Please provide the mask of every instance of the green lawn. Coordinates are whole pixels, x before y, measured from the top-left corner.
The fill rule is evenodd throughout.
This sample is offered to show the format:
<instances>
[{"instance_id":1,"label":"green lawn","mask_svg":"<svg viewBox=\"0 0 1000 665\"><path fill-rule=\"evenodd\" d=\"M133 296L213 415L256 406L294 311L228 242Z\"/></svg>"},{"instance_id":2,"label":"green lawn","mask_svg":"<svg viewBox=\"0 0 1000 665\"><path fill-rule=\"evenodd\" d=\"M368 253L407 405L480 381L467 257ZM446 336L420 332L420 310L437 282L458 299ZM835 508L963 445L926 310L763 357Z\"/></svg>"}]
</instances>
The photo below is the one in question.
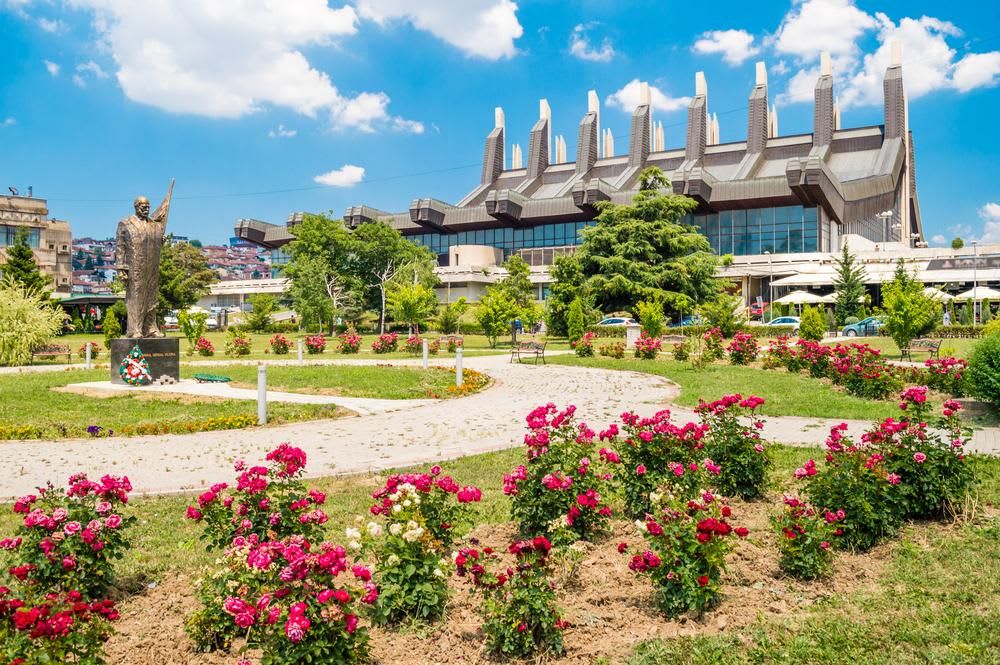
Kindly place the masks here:
<instances>
[{"instance_id":1,"label":"green lawn","mask_svg":"<svg viewBox=\"0 0 1000 665\"><path fill-rule=\"evenodd\" d=\"M785 617L761 618L748 628L727 631L715 636L651 641L637 646L630 665L744 663L996 663L1000 657L1000 638L995 630L1000 621L1000 532L994 508L1000 504L1000 459L973 458L980 478L979 497L988 516L950 526L908 525L890 552L884 576L872 586L821 601ZM205 552L197 525L183 518L185 506L193 501L193 495L135 499L127 510L140 519L132 534L133 546L117 566L122 593L129 594L174 573L193 574L216 557ZM502 475L524 458L522 448L467 457L443 464L445 471L464 484L475 484L484 490L483 501L474 507L479 524L495 524L509 521L509 499L501 491ZM327 478L308 482L328 493L328 537L338 542L355 515L367 513L370 492L382 484L385 475L366 474L342 478ZM776 506L793 470L817 451L774 445L771 501ZM0 513L0 537L11 534L18 521L8 507ZM231 480L227 469L219 469L217 480ZM817 589L826 589L824 582L816 582Z\"/></svg>"},{"instance_id":2,"label":"green lawn","mask_svg":"<svg viewBox=\"0 0 1000 665\"><path fill-rule=\"evenodd\" d=\"M866 343L872 347L881 350L886 357L897 360L901 355L898 346L891 338L883 336L874 337L852 338L841 337L834 340L826 340L832 344L838 342L846 344L851 342ZM957 339L944 339L940 351L940 357L951 356L958 358L968 358L974 345L979 340L975 339L955 338ZM930 356L925 352L913 352L914 361L922 362ZM935 339L932 333L928 338Z\"/></svg>"},{"instance_id":3,"label":"green lawn","mask_svg":"<svg viewBox=\"0 0 1000 665\"><path fill-rule=\"evenodd\" d=\"M677 383L682 388L677 403L683 406L696 406L700 399L713 400L726 394L758 395L766 400L760 411L768 416L794 416L872 420L879 420L899 414L897 403L865 400L848 394L832 386L828 381L814 379L805 374L793 374L783 370L767 370L716 363L701 369L695 369L688 363L661 357L654 361L627 358L619 360L599 357L579 358L573 355L551 357L551 363L643 372L665 377Z\"/></svg>"},{"instance_id":4,"label":"green lawn","mask_svg":"<svg viewBox=\"0 0 1000 665\"><path fill-rule=\"evenodd\" d=\"M0 438L57 438L86 435L86 427L95 425L121 433L123 427L136 427L159 422L172 431L196 431L214 427L204 424L210 420L237 416L256 417L256 403L249 400L209 400L185 396L169 397L138 394L97 397L54 390L72 383L108 380L108 369L0 375ZM427 372L418 368L325 365L321 366L273 366L268 369L269 385L275 389L305 390L309 386L329 394L393 399L426 398L432 393L442 393L455 381L452 371L435 369ZM334 417L343 413L328 405L305 405L271 402L268 406L269 423L274 423ZM256 366L233 366L217 369L213 372L256 385ZM199 369L194 366L182 367L182 378L189 377ZM27 433L14 431L21 426L30 428Z\"/></svg>"},{"instance_id":5,"label":"green lawn","mask_svg":"<svg viewBox=\"0 0 1000 665\"><path fill-rule=\"evenodd\" d=\"M337 352L338 339L327 337L327 351L311 358L326 359L353 359L362 358L393 359L418 357L400 350L394 353L378 355L371 352L371 343L377 338L376 334L364 332L360 352L354 355L344 355ZM300 336L295 333L285 333L291 344L288 355L277 355L270 353L269 340L273 334L250 334L252 354L238 358L245 360L261 360L272 359L289 360L297 357L297 340ZM76 334L56 337L49 341L53 344L68 345L73 352L72 363L82 364L86 361L76 353L87 341L98 343L100 354L95 362L107 364L108 358L103 336L92 334ZM465 357L497 353L506 353L511 347L509 336L500 340L496 348L490 348L488 339L482 335L464 335L464 352ZM180 346L182 363L205 361L215 361L232 359L223 353L228 334L220 332L209 332L205 335L215 348L215 356L205 357L197 355L185 355L188 348L187 340L181 338ZM547 339L547 350L569 349L568 341L564 338ZM62 364L66 362L66 355L55 358L36 358L33 364ZM442 348L436 360L443 363L454 359L454 354L448 353L446 348ZM438 332L423 335L430 341L441 337ZM407 337L404 333L398 338L401 349ZM179 333L169 332L168 337L179 337ZM545 340L544 336L539 336L539 340ZM305 358L310 357L304 350Z\"/></svg>"}]
</instances>

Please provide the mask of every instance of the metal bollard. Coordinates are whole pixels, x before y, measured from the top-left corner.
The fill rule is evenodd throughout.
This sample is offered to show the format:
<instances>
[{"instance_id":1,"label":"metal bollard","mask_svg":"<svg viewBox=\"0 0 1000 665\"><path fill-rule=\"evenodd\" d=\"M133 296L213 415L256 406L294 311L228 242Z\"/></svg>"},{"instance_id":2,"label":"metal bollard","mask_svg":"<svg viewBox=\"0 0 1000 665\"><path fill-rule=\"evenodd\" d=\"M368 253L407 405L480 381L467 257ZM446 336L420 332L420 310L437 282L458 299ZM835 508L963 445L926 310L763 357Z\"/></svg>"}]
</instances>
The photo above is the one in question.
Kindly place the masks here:
<instances>
[{"instance_id":1,"label":"metal bollard","mask_svg":"<svg viewBox=\"0 0 1000 665\"><path fill-rule=\"evenodd\" d=\"M87 341L86 346L86 369L92 369L92 350L91 343Z\"/></svg>"},{"instance_id":2,"label":"metal bollard","mask_svg":"<svg viewBox=\"0 0 1000 665\"><path fill-rule=\"evenodd\" d=\"M464 381L463 376L463 366L462 368L463 353L462 346L457 346L455 358L456 363L455 367L456 371L456 386L460 388L463 384Z\"/></svg>"},{"instance_id":3,"label":"metal bollard","mask_svg":"<svg viewBox=\"0 0 1000 665\"><path fill-rule=\"evenodd\" d=\"M422 339L422 364L424 369L428 369L428 360L429 354L428 347L428 343L426 339Z\"/></svg>"},{"instance_id":4,"label":"metal bollard","mask_svg":"<svg viewBox=\"0 0 1000 665\"><path fill-rule=\"evenodd\" d=\"M303 340L300 338L297 345L297 361L299 365L303 365Z\"/></svg>"},{"instance_id":5,"label":"metal bollard","mask_svg":"<svg viewBox=\"0 0 1000 665\"><path fill-rule=\"evenodd\" d=\"M259 363L257 375L258 394L257 398L258 416L258 425L264 425L267 423L266 385L267 381L266 376L266 365Z\"/></svg>"}]
</instances>

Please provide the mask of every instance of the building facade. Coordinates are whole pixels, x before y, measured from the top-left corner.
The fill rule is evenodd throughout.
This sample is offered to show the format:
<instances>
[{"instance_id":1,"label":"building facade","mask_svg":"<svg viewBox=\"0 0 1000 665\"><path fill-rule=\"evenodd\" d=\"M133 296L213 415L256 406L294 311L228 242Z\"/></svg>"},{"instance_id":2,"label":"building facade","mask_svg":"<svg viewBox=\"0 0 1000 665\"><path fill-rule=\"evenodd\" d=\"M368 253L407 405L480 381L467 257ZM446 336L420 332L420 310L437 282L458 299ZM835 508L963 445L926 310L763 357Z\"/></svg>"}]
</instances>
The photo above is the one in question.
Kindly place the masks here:
<instances>
[{"instance_id":1,"label":"building facade","mask_svg":"<svg viewBox=\"0 0 1000 665\"><path fill-rule=\"evenodd\" d=\"M52 278L51 288L56 294L69 295L72 290L73 271L72 260L72 232L68 222L50 219L46 200L37 198L20 196L0 196L0 273L6 258L6 248L14 243L16 236L22 229L27 231L28 241L41 271Z\"/></svg>"}]
</instances>

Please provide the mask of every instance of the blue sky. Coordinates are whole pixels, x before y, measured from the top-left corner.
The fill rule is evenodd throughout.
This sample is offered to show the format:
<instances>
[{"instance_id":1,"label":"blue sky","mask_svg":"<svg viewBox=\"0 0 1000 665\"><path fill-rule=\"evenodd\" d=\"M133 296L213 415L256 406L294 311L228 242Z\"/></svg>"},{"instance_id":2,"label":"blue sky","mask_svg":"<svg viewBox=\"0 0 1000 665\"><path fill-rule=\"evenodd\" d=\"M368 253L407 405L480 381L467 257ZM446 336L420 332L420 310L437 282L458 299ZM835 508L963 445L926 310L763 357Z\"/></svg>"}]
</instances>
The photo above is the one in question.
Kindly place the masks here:
<instances>
[{"instance_id":1,"label":"blue sky","mask_svg":"<svg viewBox=\"0 0 1000 665\"><path fill-rule=\"evenodd\" d=\"M282 224L292 210L335 211L360 202L398 212L419 196L456 202L478 182L484 138L493 126L493 107L505 109L508 143L526 143L542 97L552 105L554 133L565 135L571 161L588 89L599 91L603 126L612 128L619 154L628 146L628 120L639 79L654 86L655 119L664 122L667 147L683 145L686 96L693 94L695 71L707 73L710 110L719 114L722 142L745 138L747 101L757 59L768 63L770 100L778 106L780 134L811 132L811 96L821 50L831 50L845 127L882 123L881 84L892 38L901 41L917 158L917 179L926 235L941 241L955 235L1000 243L1000 122L1000 3L969 2L810 0L791 2L747 2L480 0L286 0L0 0L0 185L28 188L48 200L52 216L71 221L76 235L108 236L140 192L158 204L171 177L177 180L170 224L173 232L216 243L230 237L234 220L248 216Z\"/></svg>"}]
</instances>

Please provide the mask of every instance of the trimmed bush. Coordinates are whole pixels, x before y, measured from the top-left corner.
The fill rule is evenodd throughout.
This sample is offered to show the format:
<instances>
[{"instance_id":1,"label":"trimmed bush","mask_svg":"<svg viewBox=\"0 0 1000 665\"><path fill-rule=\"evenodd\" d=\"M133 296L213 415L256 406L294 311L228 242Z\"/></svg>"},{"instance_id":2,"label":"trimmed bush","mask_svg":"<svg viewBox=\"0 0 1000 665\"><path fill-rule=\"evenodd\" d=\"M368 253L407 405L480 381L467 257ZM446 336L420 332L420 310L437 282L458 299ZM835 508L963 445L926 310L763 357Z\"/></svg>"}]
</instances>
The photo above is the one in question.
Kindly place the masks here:
<instances>
[{"instance_id":1,"label":"trimmed bush","mask_svg":"<svg viewBox=\"0 0 1000 665\"><path fill-rule=\"evenodd\" d=\"M822 340L825 330L825 325L823 317L819 310L811 306L807 306L802 314L799 332L800 338L812 341L818 341Z\"/></svg>"},{"instance_id":2,"label":"trimmed bush","mask_svg":"<svg viewBox=\"0 0 1000 665\"><path fill-rule=\"evenodd\" d=\"M974 347L969 359L968 379L972 394L981 399L991 402L995 407L1000 408L1000 334L994 334L978 342Z\"/></svg>"}]
</instances>

